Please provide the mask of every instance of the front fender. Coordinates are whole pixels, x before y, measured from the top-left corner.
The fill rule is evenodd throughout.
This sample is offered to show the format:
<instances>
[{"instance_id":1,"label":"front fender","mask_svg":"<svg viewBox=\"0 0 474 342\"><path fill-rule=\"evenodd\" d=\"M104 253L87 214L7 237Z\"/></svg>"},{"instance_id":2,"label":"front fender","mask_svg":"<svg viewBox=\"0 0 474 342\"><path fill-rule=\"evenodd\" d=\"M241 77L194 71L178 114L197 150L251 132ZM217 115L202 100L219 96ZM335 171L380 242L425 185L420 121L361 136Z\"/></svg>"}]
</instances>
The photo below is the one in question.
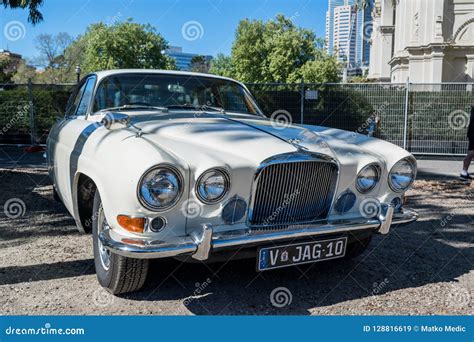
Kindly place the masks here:
<instances>
[{"instance_id":1,"label":"front fender","mask_svg":"<svg viewBox=\"0 0 474 342\"><path fill-rule=\"evenodd\" d=\"M80 173L86 175L94 181L101 196L105 216L112 229L121 230L121 233L136 236L120 227L117 221L117 215L123 215L140 216L150 218L165 216L167 223L166 228L158 233L145 232L139 236L149 236L154 238L180 236L185 235L186 219L180 209L188 198L189 188L189 169L187 164L175 156L161 149L156 144L152 144L144 137L137 137L135 132L131 129L123 129L110 131L101 126L87 141L78 160L78 167L74 178L75 192L75 206L74 213L77 222L79 219L77 201L77 186ZM137 195L138 183L142 175L150 168L161 163L173 164L181 173L184 179L183 194L177 204L171 208L161 212L150 211L141 205Z\"/></svg>"}]
</instances>

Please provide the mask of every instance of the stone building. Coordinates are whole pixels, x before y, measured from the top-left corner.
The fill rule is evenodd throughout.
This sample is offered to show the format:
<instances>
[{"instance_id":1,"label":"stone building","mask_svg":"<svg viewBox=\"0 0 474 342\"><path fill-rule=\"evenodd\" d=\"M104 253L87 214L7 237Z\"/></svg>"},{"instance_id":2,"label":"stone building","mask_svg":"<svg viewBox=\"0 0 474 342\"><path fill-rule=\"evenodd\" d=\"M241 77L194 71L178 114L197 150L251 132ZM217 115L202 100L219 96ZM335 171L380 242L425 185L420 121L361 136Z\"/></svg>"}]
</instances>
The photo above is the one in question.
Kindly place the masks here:
<instances>
[{"instance_id":1,"label":"stone building","mask_svg":"<svg viewBox=\"0 0 474 342\"><path fill-rule=\"evenodd\" d=\"M370 39L371 43L369 78L380 81L386 81L394 83L403 83L408 80L415 83L463 82L474 82L474 0L376 0L373 12L373 27Z\"/></svg>"}]
</instances>

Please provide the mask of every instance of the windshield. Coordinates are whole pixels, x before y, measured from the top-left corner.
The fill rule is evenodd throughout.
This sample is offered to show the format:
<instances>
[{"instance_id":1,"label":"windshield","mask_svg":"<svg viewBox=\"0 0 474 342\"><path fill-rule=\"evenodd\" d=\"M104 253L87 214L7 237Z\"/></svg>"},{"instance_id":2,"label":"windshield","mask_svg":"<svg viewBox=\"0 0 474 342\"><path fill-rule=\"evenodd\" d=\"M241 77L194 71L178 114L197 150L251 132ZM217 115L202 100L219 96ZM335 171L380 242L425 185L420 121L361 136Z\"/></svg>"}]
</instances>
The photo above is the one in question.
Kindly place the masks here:
<instances>
[{"instance_id":1,"label":"windshield","mask_svg":"<svg viewBox=\"0 0 474 342\"><path fill-rule=\"evenodd\" d=\"M144 108L142 106L178 108L183 110L201 108L208 110L220 108L226 111L251 114L262 114L252 97L245 88L234 82L216 78L184 75L144 74L118 74L103 79L98 87L94 100L93 112L116 107L128 106L128 108Z\"/></svg>"}]
</instances>

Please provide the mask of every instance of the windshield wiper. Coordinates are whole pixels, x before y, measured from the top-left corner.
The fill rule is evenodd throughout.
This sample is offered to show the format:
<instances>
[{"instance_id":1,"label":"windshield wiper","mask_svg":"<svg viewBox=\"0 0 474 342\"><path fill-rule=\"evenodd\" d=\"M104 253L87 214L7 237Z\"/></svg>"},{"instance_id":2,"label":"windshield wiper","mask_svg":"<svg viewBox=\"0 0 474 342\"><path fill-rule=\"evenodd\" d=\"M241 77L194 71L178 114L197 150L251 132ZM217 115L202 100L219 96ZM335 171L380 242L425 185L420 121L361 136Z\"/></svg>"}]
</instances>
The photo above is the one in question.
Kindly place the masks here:
<instances>
[{"instance_id":1,"label":"windshield wiper","mask_svg":"<svg viewBox=\"0 0 474 342\"><path fill-rule=\"evenodd\" d=\"M166 107L155 106L149 105L121 105L123 106L111 107L102 109L97 112L112 111L130 110L139 109L150 109L159 111L164 112L168 112L168 108Z\"/></svg>"},{"instance_id":2,"label":"windshield wiper","mask_svg":"<svg viewBox=\"0 0 474 342\"><path fill-rule=\"evenodd\" d=\"M225 114L226 113L224 108L222 107L213 106L207 105L203 105L199 107L201 108L199 109L204 110L212 110L220 112L221 114Z\"/></svg>"},{"instance_id":3,"label":"windshield wiper","mask_svg":"<svg viewBox=\"0 0 474 342\"><path fill-rule=\"evenodd\" d=\"M218 107L206 105L195 105L190 103L186 103L184 104L169 105L165 108L172 109L186 109L197 110L206 111L211 110L220 112L221 114L225 114L225 109L221 107Z\"/></svg>"}]
</instances>

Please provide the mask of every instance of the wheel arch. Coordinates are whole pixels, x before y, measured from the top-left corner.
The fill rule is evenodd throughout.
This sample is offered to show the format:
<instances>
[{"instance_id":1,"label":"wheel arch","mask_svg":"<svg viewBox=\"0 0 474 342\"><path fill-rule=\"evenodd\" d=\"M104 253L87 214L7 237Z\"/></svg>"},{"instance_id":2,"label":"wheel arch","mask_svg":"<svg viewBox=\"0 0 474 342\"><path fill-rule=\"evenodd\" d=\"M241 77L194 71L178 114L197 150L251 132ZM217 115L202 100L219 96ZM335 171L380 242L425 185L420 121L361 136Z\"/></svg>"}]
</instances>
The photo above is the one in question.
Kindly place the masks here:
<instances>
[{"instance_id":1,"label":"wheel arch","mask_svg":"<svg viewBox=\"0 0 474 342\"><path fill-rule=\"evenodd\" d=\"M78 230L82 233L86 234L90 234L92 231L93 205L95 193L100 187L93 177L82 172L78 172L75 174L72 191L74 216Z\"/></svg>"}]
</instances>

